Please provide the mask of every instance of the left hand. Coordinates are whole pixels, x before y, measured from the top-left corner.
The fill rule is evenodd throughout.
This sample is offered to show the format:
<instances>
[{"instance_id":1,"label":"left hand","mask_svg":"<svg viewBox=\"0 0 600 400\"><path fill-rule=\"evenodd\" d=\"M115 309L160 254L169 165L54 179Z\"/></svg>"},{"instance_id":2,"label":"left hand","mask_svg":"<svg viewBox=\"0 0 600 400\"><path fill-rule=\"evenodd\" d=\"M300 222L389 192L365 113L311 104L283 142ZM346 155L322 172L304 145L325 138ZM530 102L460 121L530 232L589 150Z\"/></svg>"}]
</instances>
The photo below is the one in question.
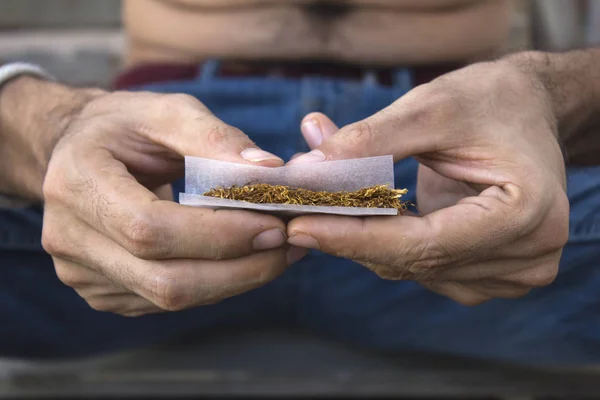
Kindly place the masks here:
<instances>
[{"instance_id":1,"label":"left hand","mask_svg":"<svg viewBox=\"0 0 600 400\"><path fill-rule=\"evenodd\" d=\"M337 216L303 216L292 220L288 226L289 243L299 247L315 248L330 254L355 260L385 279L410 279L466 305L475 305L493 298L515 298L528 293L532 288L547 285L556 277L562 249L567 240L569 207L565 191L565 171L563 158L557 141L554 120L545 92L534 76L507 61L473 65L416 88L387 108L367 119L343 128L325 140L312 152L294 159L292 163L313 162L391 154L398 160L414 155L421 164L417 190L419 207L425 216L372 217L364 218ZM318 116L323 125L332 124L323 116Z\"/></svg>"}]
</instances>

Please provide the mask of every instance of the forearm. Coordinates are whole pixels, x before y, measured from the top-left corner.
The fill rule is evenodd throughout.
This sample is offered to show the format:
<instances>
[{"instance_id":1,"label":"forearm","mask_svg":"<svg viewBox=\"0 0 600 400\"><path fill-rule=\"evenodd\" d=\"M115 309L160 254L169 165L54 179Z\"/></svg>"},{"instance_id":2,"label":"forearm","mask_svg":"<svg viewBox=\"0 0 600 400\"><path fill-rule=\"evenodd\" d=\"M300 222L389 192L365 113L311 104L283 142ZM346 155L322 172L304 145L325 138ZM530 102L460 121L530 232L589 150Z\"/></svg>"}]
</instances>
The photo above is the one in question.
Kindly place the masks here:
<instances>
[{"instance_id":1,"label":"forearm","mask_svg":"<svg viewBox=\"0 0 600 400\"><path fill-rule=\"evenodd\" d=\"M531 73L546 94L551 108L556 121L558 136L566 155L567 163L582 165L600 165L600 68L600 49L589 49L562 53L552 53L530 52L509 56L508 60L516 63Z\"/></svg>"},{"instance_id":2,"label":"forearm","mask_svg":"<svg viewBox=\"0 0 600 400\"><path fill-rule=\"evenodd\" d=\"M93 92L72 89L62 85L27 76L23 76L5 84L0 92L0 193L38 201L42 201L42 186L47 165L54 146L73 115L88 101Z\"/></svg>"}]
</instances>

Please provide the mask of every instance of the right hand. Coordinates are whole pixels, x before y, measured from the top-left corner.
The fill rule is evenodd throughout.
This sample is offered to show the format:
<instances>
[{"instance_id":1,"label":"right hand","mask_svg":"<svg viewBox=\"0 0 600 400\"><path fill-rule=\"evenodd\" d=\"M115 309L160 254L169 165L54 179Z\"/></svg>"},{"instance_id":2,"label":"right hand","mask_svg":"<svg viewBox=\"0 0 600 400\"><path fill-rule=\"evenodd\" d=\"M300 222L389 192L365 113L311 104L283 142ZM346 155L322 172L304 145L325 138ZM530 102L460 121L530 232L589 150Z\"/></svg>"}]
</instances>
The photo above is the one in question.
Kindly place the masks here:
<instances>
[{"instance_id":1,"label":"right hand","mask_svg":"<svg viewBox=\"0 0 600 400\"><path fill-rule=\"evenodd\" d=\"M465 305L476 305L494 298L517 298L538 287L549 285L557 276L562 249L567 242L569 231L569 204L566 192L565 163L557 138L555 109L551 106L554 100L540 76L509 58L494 62L475 64L444 76L414 89L385 109L362 121L343 127L310 153L293 160L290 164L309 163L393 154L396 161L413 155L423 167L418 172L417 201L423 213L419 216L355 218L345 216L315 215L299 216L288 223L289 243L358 262L384 279L416 281L431 290ZM321 114L319 125L332 124Z\"/></svg>"},{"instance_id":2,"label":"right hand","mask_svg":"<svg viewBox=\"0 0 600 400\"><path fill-rule=\"evenodd\" d=\"M257 148L245 134L219 120L201 103L189 96L118 92L97 95L75 114L54 149L47 171L43 189L45 204L43 247L52 255L59 280L76 290L94 309L129 316L176 310L213 303L258 287L277 277L291 264L304 256L307 250L286 246L285 224L277 217L245 211L228 211L189 207L160 199L154 192L183 174L183 155L265 166L282 166L282 159Z\"/></svg>"}]
</instances>

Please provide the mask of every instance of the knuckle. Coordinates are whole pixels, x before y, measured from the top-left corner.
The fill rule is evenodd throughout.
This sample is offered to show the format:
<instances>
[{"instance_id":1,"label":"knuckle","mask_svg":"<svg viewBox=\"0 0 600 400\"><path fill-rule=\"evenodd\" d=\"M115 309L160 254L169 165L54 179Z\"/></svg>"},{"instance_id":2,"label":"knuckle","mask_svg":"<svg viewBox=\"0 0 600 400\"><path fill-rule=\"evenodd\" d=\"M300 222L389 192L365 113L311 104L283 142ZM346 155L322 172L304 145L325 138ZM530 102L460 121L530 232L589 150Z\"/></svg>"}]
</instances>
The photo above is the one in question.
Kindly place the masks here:
<instances>
[{"instance_id":1,"label":"knuckle","mask_svg":"<svg viewBox=\"0 0 600 400\"><path fill-rule=\"evenodd\" d=\"M463 306L471 307L476 306L490 300L493 297L476 292L464 286L463 284L450 281L430 284L423 285Z\"/></svg>"},{"instance_id":2,"label":"knuckle","mask_svg":"<svg viewBox=\"0 0 600 400\"><path fill-rule=\"evenodd\" d=\"M512 223L512 233L518 237L528 237L528 242L534 247L528 252L537 255L547 254L561 249L567 244L569 237L569 202L566 195L560 188L559 193L554 199L550 200L541 193L536 196L532 195L523 195L517 202L513 204Z\"/></svg>"},{"instance_id":3,"label":"knuckle","mask_svg":"<svg viewBox=\"0 0 600 400\"><path fill-rule=\"evenodd\" d=\"M104 90L98 89L93 89L82 93L75 94L82 100L83 105L75 110L77 113L78 118L83 119L99 115L105 112L107 107L111 107L116 96L113 94L108 94Z\"/></svg>"},{"instance_id":4,"label":"knuckle","mask_svg":"<svg viewBox=\"0 0 600 400\"><path fill-rule=\"evenodd\" d=\"M89 143L81 144L84 141L80 139L68 139L64 136L56 145L52 156L49 162L47 170L42 186L42 194L46 205L51 204L63 204L70 205L77 204L82 194L95 189L95 180L89 176L85 177L84 176L88 166L85 161L89 158L90 151L88 147Z\"/></svg>"},{"instance_id":5,"label":"knuckle","mask_svg":"<svg viewBox=\"0 0 600 400\"><path fill-rule=\"evenodd\" d=\"M179 311L191 306L188 295L186 293L184 286L183 279L179 278L169 271L164 270L157 273L152 277L151 297L153 303L161 309L167 311Z\"/></svg>"},{"instance_id":6,"label":"knuckle","mask_svg":"<svg viewBox=\"0 0 600 400\"><path fill-rule=\"evenodd\" d=\"M65 268L61 263L55 263L55 272L59 280L66 285L73 288L81 286L84 283L81 275L69 268Z\"/></svg>"},{"instance_id":7,"label":"knuckle","mask_svg":"<svg viewBox=\"0 0 600 400\"><path fill-rule=\"evenodd\" d=\"M543 193L536 190L522 190L511 185L506 188L511 191L509 200L505 203L508 207L507 213L511 224L517 231L518 235L525 235L534 227L539 227L541 215L540 211L546 208L545 204L547 196Z\"/></svg>"},{"instance_id":8,"label":"knuckle","mask_svg":"<svg viewBox=\"0 0 600 400\"><path fill-rule=\"evenodd\" d=\"M559 266L559 262L552 262L554 263L549 263L543 266L538 273L533 276L529 283L529 286L534 287L544 287L549 285L554 282L558 274Z\"/></svg>"},{"instance_id":9,"label":"knuckle","mask_svg":"<svg viewBox=\"0 0 600 400\"><path fill-rule=\"evenodd\" d=\"M442 268L448 264L453 257L451 252L447 247L443 246L437 241L428 241L428 242L420 245L415 248L415 252L416 256L415 260L408 264L408 270L417 277L418 280L427 282L431 281L435 281Z\"/></svg>"},{"instance_id":10,"label":"knuckle","mask_svg":"<svg viewBox=\"0 0 600 400\"><path fill-rule=\"evenodd\" d=\"M566 193L562 192L555 201L551 211L552 215L548 219L551 226L552 234L548 236L552 239L550 243L550 250L558 250L563 248L567 244L569 237L569 218L570 206Z\"/></svg>"},{"instance_id":11,"label":"knuckle","mask_svg":"<svg viewBox=\"0 0 600 400\"><path fill-rule=\"evenodd\" d=\"M42 241L42 246L47 253L55 257L63 257L68 256L70 252L69 247L64 239L64 233L60 233L60 228L53 223L47 222L43 225L41 241Z\"/></svg>"},{"instance_id":12,"label":"knuckle","mask_svg":"<svg viewBox=\"0 0 600 400\"><path fill-rule=\"evenodd\" d=\"M235 128L227 126L216 121L207 129L205 140L209 147L222 147L226 144L232 140L241 137L240 133Z\"/></svg>"},{"instance_id":13,"label":"knuckle","mask_svg":"<svg viewBox=\"0 0 600 400\"><path fill-rule=\"evenodd\" d=\"M124 317L133 318L143 316L151 313L154 311L143 307L139 307L131 298L125 299L117 299L104 295L95 295L93 296L82 296L89 306L96 311L100 312L116 314Z\"/></svg>"},{"instance_id":14,"label":"knuckle","mask_svg":"<svg viewBox=\"0 0 600 400\"><path fill-rule=\"evenodd\" d=\"M51 255L56 256L60 254L62 246L57 242L58 235L55 235L52 229L46 224L45 224L42 230L42 246L47 253Z\"/></svg>"},{"instance_id":15,"label":"knuckle","mask_svg":"<svg viewBox=\"0 0 600 400\"><path fill-rule=\"evenodd\" d=\"M508 279L508 281L521 287L530 288L538 288L547 286L554 282L558 274L559 266L559 260L545 262L534 268L528 269L519 274Z\"/></svg>"},{"instance_id":16,"label":"knuckle","mask_svg":"<svg viewBox=\"0 0 600 400\"><path fill-rule=\"evenodd\" d=\"M45 178L43 183L42 190L43 197L45 201L57 199L62 197L63 187L62 185L59 185L54 176L54 168L49 167Z\"/></svg>"},{"instance_id":17,"label":"knuckle","mask_svg":"<svg viewBox=\"0 0 600 400\"><path fill-rule=\"evenodd\" d=\"M87 304L94 310L99 312L115 314L120 315L126 317L135 317L139 316L144 315L144 313L135 311L128 310L124 308L119 304L109 299L104 298L100 297L94 297L86 300Z\"/></svg>"},{"instance_id":18,"label":"knuckle","mask_svg":"<svg viewBox=\"0 0 600 400\"><path fill-rule=\"evenodd\" d=\"M196 108L199 104L198 100L192 96L187 94L179 93L175 94L171 94L163 96L163 102L162 106L167 110L181 112L182 109L189 108Z\"/></svg>"},{"instance_id":19,"label":"knuckle","mask_svg":"<svg viewBox=\"0 0 600 400\"><path fill-rule=\"evenodd\" d=\"M177 120L191 116L196 117L200 111L202 116L206 110L203 108L201 103L195 97L185 94L168 94L156 96L149 104L151 104L153 115L156 115L159 120L172 122L174 119Z\"/></svg>"},{"instance_id":20,"label":"knuckle","mask_svg":"<svg viewBox=\"0 0 600 400\"><path fill-rule=\"evenodd\" d=\"M105 298L101 297L90 297L92 298L85 299L89 306L94 310L99 312L103 312L118 313L117 309L113 303L113 302L109 301Z\"/></svg>"},{"instance_id":21,"label":"knuckle","mask_svg":"<svg viewBox=\"0 0 600 400\"><path fill-rule=\"evenodd\" d=\"M215 124L208 129L206 136L206 140L210 146L219 146L226 142L228 137L227 133L225 131L221 125Z\"/></svg>"},{"instance_id":22,"label":"knuckle","mask_svg":"<svg viewBox=\"0 0 600 400\"><path fill-rule=\"evenodd\" d=\"M126 249L133 255L138 258L145 259L149 259L168 256L168 252L164 245L163 235L159 225L157 225L155 220L149 213L141 211L131 217L125 227Z\"/></svg>"},{"instance_id":23,"label":"knuckle","mask_svg":"<svg viewBox=\"0 0 600 400\"><path fill-rule=\"evenodd\" d=\"M42 194L45 202L50 203L54 202L58 203L65 202L69 202L71 195L71 182L77 174L76 165L68 163L73 163L73 157L75 152L70 144L61 143L56 145L62 147L59 149L55 149L54 153L49 162L46 174L42 186Z\"/></svg>"},{"instance_id":24,"label":"knuckle","mask_svg":"<svg viewBox=\"0 0 600 400\"><path fill-rule=\"evenodd\" d=\"M354 148L359 145L367 143L371 143L375 141L376 132L370 121L364 120L355 123L349 126L346 135L344 139L349 148Z\"/></svg>"}]
</instances>

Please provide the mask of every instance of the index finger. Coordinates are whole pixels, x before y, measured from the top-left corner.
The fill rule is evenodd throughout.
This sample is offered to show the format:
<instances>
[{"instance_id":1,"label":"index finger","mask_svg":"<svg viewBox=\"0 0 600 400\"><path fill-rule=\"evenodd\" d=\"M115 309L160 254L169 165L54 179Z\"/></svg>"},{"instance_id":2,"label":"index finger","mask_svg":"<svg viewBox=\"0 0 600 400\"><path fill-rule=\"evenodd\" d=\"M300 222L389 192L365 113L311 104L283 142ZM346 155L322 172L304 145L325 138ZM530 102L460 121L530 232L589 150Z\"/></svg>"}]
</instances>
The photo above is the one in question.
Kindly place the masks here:
<instances>
[{"instance_id":1,"label":"index finger","mask_svg":"<svg viewBox=\"0 0 600 400\"><path fill-rule=\"evenodd\" d=\"M47 201L55 197L70 205L79 218L118 243L132 254L140 258L152 259L165 258L201 258L212 259L235 258L261 250L279 247L285 244L285 223L273 216L243 211L219 211L185 206L169 201L160 200L155 194L140 184L129 173L125 165L111 157L108 153L99 150L82 157L76 157L76 168L66 172L58 168L52 168L46 180L45 193ZM69 186L50 184L55 180L51 174L69 173ZM77 151L66 148L61 151Z\"/></svg>"},{"instance_id":2,"label":"index finger","mask_svg":"<svg viewBox=\"0 0 600 400\"><path fill-rule=\"evenodd\" d=\"M500 189L492 187L478 196L465 198L457 205L434 212L423 217L409 216L358 218L331 216L304 216L291 221L288 227L288 243L301 247L317 248L327 253L357 261L379 264L393 267L398 273L408 271L418 276L425 276L435 272L436 268L468 261L473 261L481 257L485 257L514 236L515 230L528 223L523 214L510 207L501 193L491 193Z\"/></svg>"},{"instance_id":3,"label":"index finger","mask_svg":"<svg viewBox=\"0 0 600 400\"><path fill-rule=\"evenodd\" d=\"M280 166L284 163L280 157L258 148L250 138L239 129L225 123L219 119L206 107L194 97L184 94L160 94L141 92L130 93L126 92L117 92L97 101L83 117L114 115L117 109L119 121L127 130L144 137L182 156L193 156L246 164L256 164L264 166ZM118 153L120 147L109 144L105 146L114 153Z\"/></svg>"}]
</instances>

